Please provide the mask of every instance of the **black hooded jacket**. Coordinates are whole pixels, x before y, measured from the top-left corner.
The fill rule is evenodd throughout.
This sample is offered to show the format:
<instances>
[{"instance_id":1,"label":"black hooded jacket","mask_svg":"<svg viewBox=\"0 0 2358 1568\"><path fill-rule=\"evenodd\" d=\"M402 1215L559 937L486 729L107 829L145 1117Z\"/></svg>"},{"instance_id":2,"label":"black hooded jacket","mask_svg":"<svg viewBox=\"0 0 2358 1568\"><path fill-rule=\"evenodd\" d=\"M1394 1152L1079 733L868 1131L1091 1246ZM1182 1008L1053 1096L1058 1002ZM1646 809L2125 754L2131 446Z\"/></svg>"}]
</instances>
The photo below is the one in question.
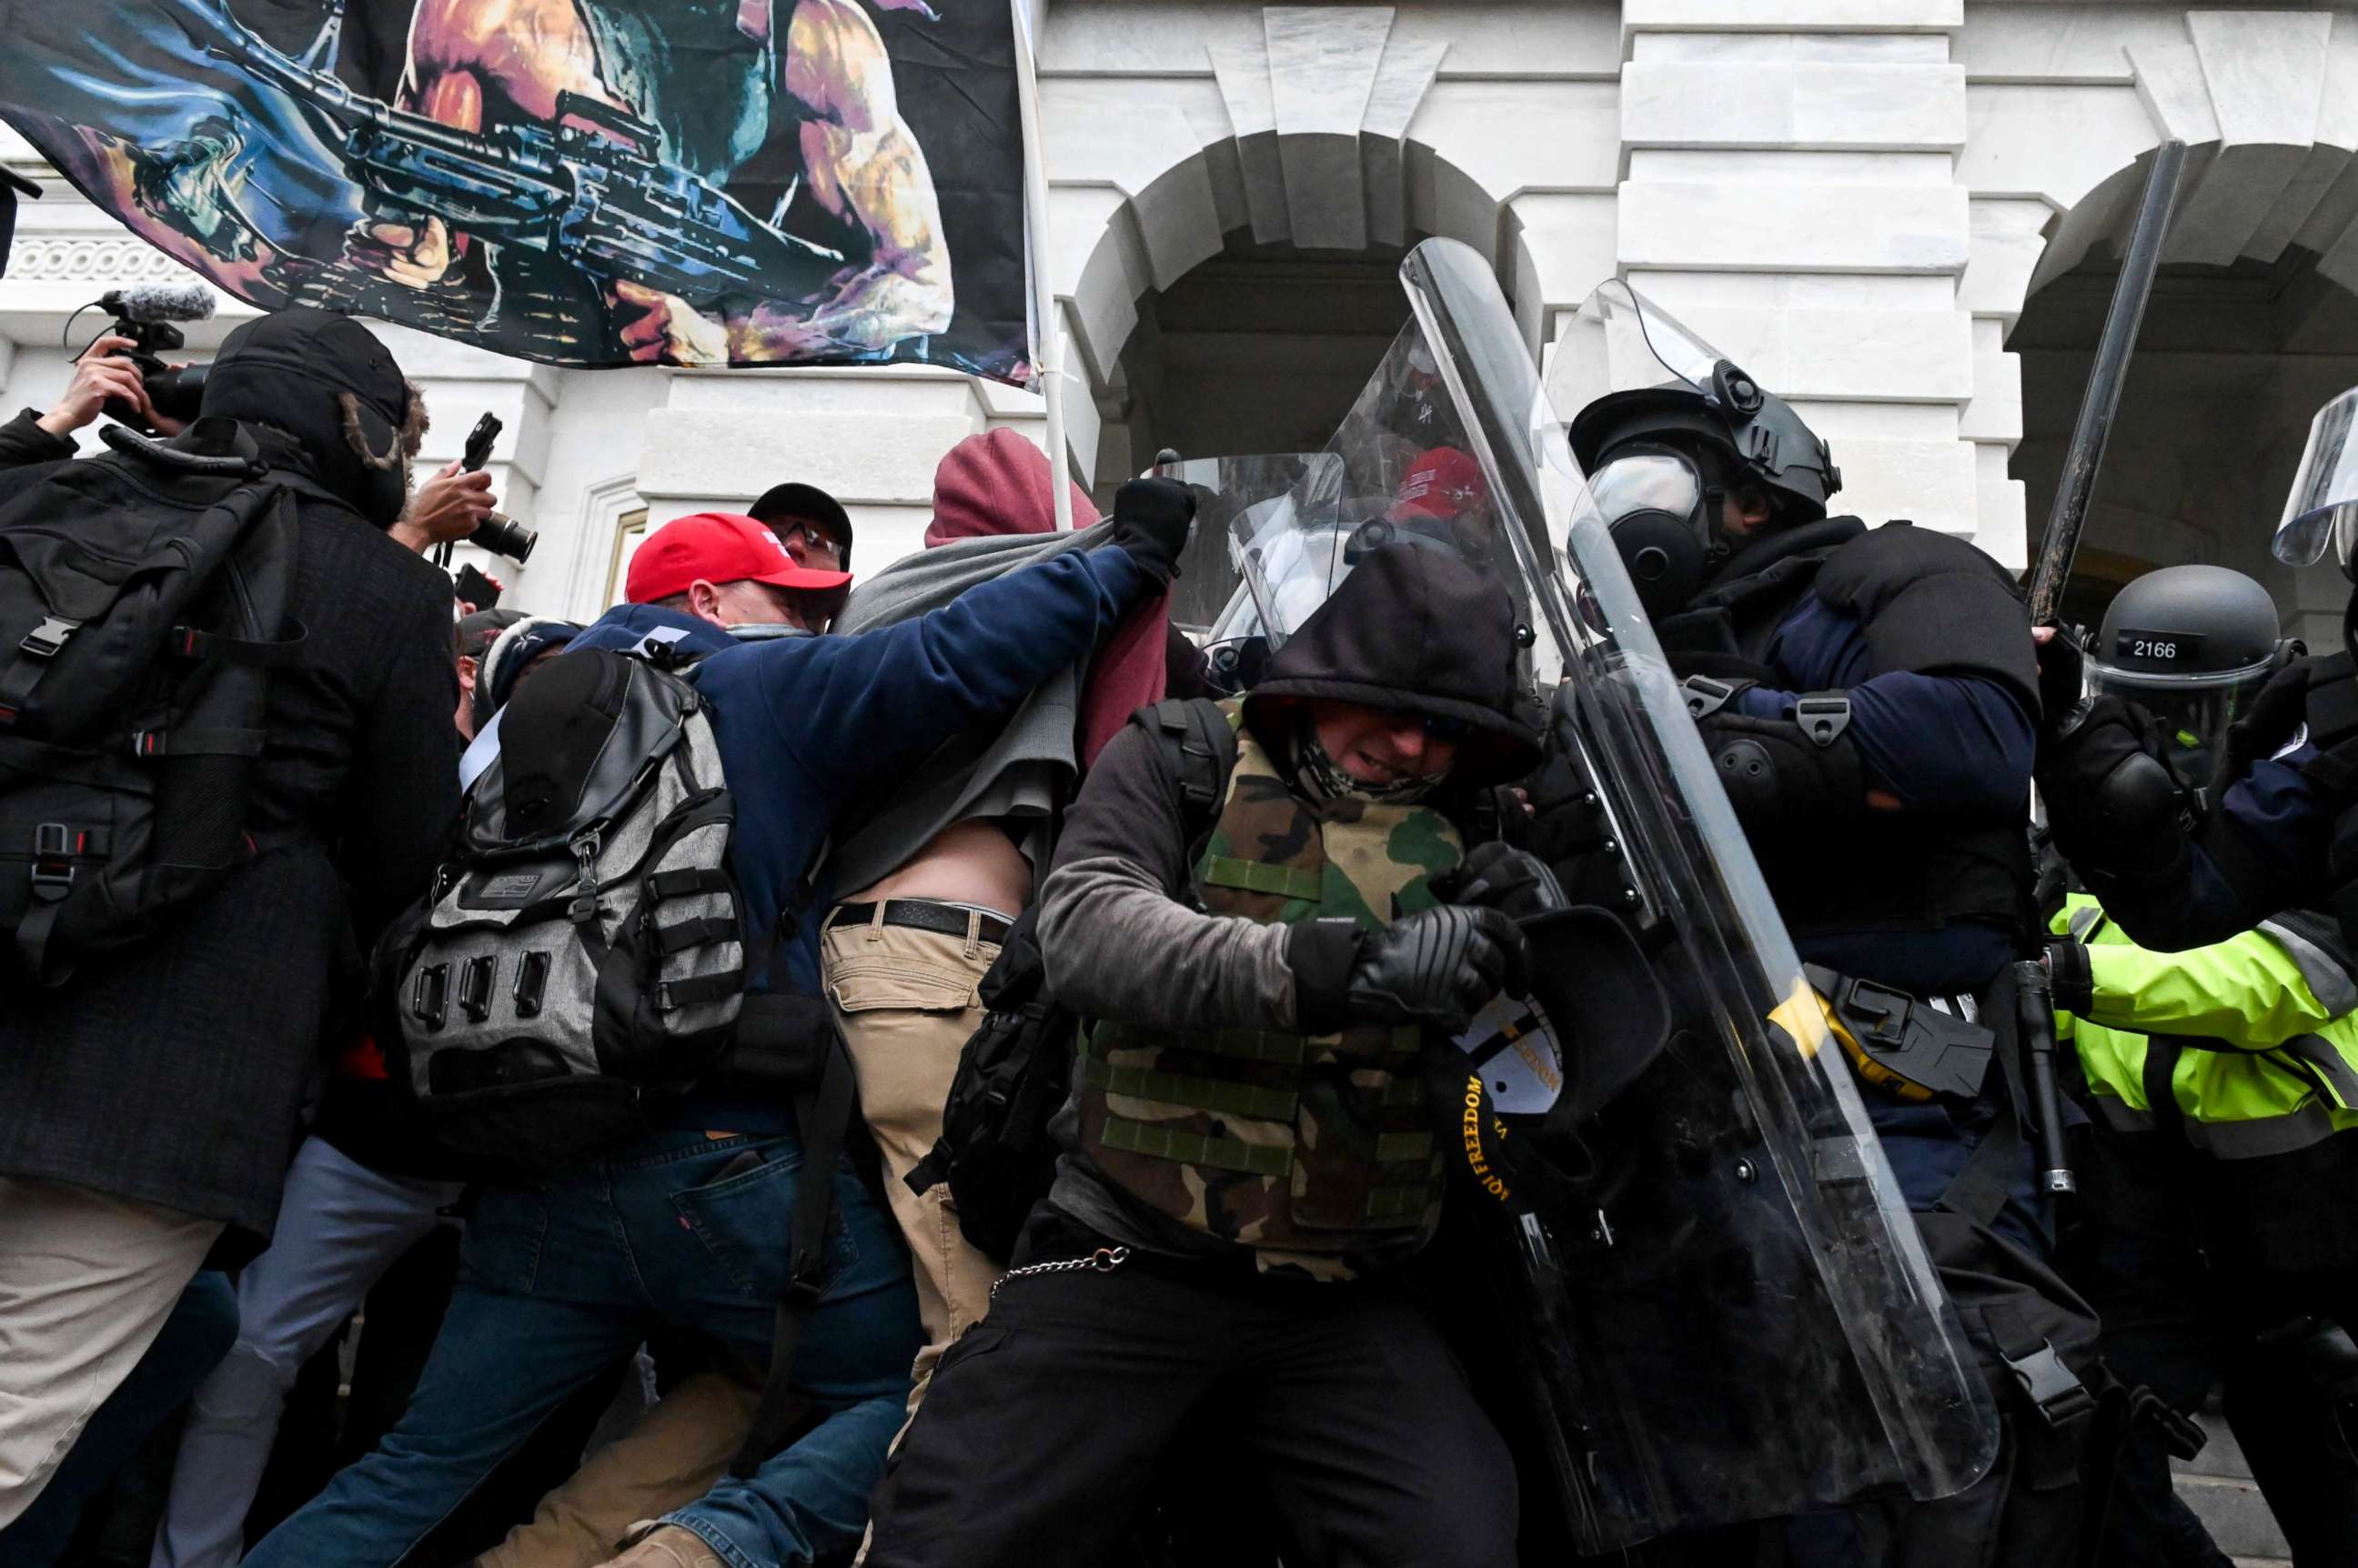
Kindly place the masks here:
<instances>
[{"instance_id":1,"label":"black hooded jacket","mask_svg":"<svg viewBox=\"0 0 2358 1568\"><path fill-rule=\"evenodd\" d=\"M243 326L230 339L209 382L205 412L267 423L262 440L273 463L312 480L297 495L299 550L292 611L307 631L302 662L273 675L249 827L284 844L253 859L163 935L88 966L60 990L13 995L0 1013L0 1174L59 1180L227 1224L255 1238L269 1235L348 928L362 941L428 883L457 806L452 596L448 577L385 535L387 473L398 487L400 431L411 420L408 391L390 356L357 321L291 310ZM365 461L345 438L357 428L391 467Z\"/></svg>"},{"instance_id":2,"label":"black hooded jacket","mask_svg":"<svg viewBox=\"0 0 2358 1568\"><path fill-rule=\"evenodd\" d=\"M1041 889L1038 932L1050 982L1061 1003L1087 1017L1128 1019L1181 1033L1235 1027L1293 1033L1299 1028L1297 989L1322 995L1336 987L1357 951L1350 934L1312 925L1281 925L1203 913L1195 906L1189 849L1212 824L1213 808L1190 805L1147 709L1102 751L1066 816L1054 868ZM1517 717L1515 609L1502 589L1444 551L1400 544L1371 553L1287 643L1246 701L1246 719L1276 759L1292 754L1292 703L1323 697L1467 720L1474 728L1433 806L1448 812L1454 791L1517 778L1537 763L1539 740ZM1057 1208L1096 1232L1135 1245L1186 1245L1163 1227L1142 1221L1100 1175L1068 1155L1052 1195ZM1068 1107L1056 1128L1071 1147Z\"/></svg>"},{"instance_id":3,"label":"black hooded jacket","mask_svg":"<svg viewBox=\"0 0 2358 1568\"><path fill-rule=\"evenodd\" d=\"M1445 551L1398 544L1370 553L1287 642L1247 700L1245 716L1277 755L1290 743L1286 725L1272 710L1293 700L1325 698L1466 721L1474 727L1450 772L1453 787L1496 784L1524 775L1541 756L1537 737L1516 715L1517 641L1514 605L1502 588Z\"/></svg>"},{"instance_id":4,"label":"black hooded jacket","mask_svg":"<svg viewBox=\"0 0 2358 1568\"><path fill-rule=\"evenodd\" d=\"M1055 865L1042 890L1040 926L1051 982L1069 1006L1093 1016L1144 1018L1174 1030L1237 1026L1288 1030L1296 1025L1289 929L1195 913L1189 847L1211 824L1203 807L1190 806L1146 709L1101 752L1065 820ZM1434 805L1447 812L1456 789L1502 782L1528 772L1539 758L1538 738L1515 716L1515 614L1503 590L1446 553L1398 545L1372 553L1288 642L1246 702L1246 719L1275 758L1292 753L1291 703L1319 697L1465 719L1476 726ZM1348 966L1348 950L1308 959Z\"/></svg>"}]
</instances>

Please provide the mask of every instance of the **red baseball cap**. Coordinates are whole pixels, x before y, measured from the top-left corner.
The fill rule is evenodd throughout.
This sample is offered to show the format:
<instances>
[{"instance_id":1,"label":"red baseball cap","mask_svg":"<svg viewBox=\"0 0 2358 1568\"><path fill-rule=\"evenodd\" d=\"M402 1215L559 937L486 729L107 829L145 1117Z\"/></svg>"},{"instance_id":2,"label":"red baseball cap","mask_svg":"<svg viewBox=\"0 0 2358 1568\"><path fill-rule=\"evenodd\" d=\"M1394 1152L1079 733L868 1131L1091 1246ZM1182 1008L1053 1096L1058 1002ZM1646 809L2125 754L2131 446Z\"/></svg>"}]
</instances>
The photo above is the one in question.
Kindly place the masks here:
<instances>
[{"instance_id":1,"label":"red baseball cap","mask_svg":"<svg viewBox=\"0 0 2358 1568\"><path fill-rule=\"evenodd\" d=\"M1447 519L1483 505L1487 492L1479 466L1472 457L1457 449L1443 447L1426 450L1411 466L1399 487L1390 514L1394 521L1414 516Z\"/></svg>"},{"instance_id":2,"label":"red baseball cap","mask_svg":"<svg viewBox=\"0 0 2358 1568\"><path fill-rule=\"evenodd\" d=\"M697 580L720 584L745 579L793 589L825 591L841 589L852 581L852 573L800 568L771 528L743 514L712 512L677 518L654 532L633 555L626 579L626 600L633 603L647 603L684 592Z\"/></svg>"}]
</instances>

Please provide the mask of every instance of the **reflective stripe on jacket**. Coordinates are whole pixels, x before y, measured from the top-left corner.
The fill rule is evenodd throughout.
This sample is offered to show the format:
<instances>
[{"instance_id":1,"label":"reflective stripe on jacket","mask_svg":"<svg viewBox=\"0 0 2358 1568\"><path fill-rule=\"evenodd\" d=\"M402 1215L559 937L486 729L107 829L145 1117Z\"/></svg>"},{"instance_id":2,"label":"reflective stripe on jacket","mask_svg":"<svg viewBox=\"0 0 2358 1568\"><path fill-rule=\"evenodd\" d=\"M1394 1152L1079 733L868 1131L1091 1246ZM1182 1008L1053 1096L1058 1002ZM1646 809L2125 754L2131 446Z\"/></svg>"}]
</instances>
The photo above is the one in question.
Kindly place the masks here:
<instances>
[{"instance_id":1,"label":"reflective stripe on jacket","mask_svg":"<svg viewBox=\"0 0 2358 1568\"><path fill-rule=\"evenodd\" d=\"M2094 899L2075 893L2052 923L2056 933L2071 935L2088 946L2093 999L2085 1017L2059 1016L2059 1032L2074 1039L2094 1112L2118 1131L2145 1131L2180 1120L2186 1142L2214 1158L2238 1160L2289 1153L2358 1127L2358 986L2335 954L2290 927L2272 922L2218 944L2177 953L2158 953L2137 946L2106 918ZM2169 1086L2176 1114L2156 1117L2147 1082L2155 1034L2175 1048Z\"/></svg>"}]
</instances>

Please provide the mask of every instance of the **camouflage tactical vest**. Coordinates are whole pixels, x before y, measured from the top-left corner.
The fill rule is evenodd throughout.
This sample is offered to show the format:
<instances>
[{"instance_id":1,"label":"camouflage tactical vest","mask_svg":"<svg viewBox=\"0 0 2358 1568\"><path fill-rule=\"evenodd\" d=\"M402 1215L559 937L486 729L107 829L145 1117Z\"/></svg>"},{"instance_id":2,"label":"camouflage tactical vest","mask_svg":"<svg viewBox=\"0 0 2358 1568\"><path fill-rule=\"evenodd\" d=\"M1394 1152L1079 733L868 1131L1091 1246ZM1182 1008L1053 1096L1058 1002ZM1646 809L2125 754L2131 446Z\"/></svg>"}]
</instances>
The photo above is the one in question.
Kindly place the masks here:
<instances>
[{"instance_id":1,"label":"camouflage tactical vest","mask_svg":"<svg viewBox=\"0 0 2358 1568\"><path fill-rule=\"evenodd\" d=\"M1294 1269L1323 1278L1347 1277L1358 1265L1411 1255L1428 1240L1439 1218L1444 1180L1418 1073L1419 1029L1358 1028L1316 1037L1238 1028L1184 1036L1130 1022L1101 1022L1082 1047L1081 1131L1092 1162L1133 1195L1190 1227L1253 1248L1262 1270ZM1193 874L1199 899L1209 912L1271 923L1345 916L1371 930L1436 904L1427 880L1462 860L1462 838L1447 818L1431 807L1346 801L1316 806L1299 799L1249 730L1242 731L1221 815ZM1238 704L1224 703L1231 725L1239 723Z\"/></svg>"}]
</instances>

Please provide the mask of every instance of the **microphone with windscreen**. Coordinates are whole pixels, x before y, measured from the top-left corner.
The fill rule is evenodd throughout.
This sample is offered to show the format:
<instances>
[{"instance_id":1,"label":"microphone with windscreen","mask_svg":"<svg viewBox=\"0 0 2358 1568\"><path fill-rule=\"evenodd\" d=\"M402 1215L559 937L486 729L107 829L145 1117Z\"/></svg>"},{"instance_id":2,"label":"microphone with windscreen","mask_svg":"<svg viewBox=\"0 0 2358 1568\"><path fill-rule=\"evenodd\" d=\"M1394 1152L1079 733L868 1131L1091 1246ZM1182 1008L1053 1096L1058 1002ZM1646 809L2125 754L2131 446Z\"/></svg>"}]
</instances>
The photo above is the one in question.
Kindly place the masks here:
<instances>
[{"instance_id":1,"label":"microphone with windscreen","mask_svg":"<svg viewBox=\"0 0 2358 1568\"><path fill-rule=\"evenodd\" d=\"M169 366L160 355L185 347L186 338L176 323L205 320L214 314L217 297L208 286L193 280L137 284L108 291L90 307L110 312L114 317L109 333L132 340L133 349L112 351L138 365L150 404L158 415L183 423L197 417L209 365ZM103 407L108 416L150 434L157 433L130 404L111 398Z\"/></svg>"},{"instance_id":2,"label":"microphone with windscreen","mask_svg":"<svg viewBox=\"0 0 2358 1568\"><path fill-rule=\"evenodd\" d=\"M107 311L119 320L150 325L211 319L217 308L217 297L209 287L194 278L183 281L139 284L109 291L94 303L94 308Z\"/></svg>"}]
</instances>

